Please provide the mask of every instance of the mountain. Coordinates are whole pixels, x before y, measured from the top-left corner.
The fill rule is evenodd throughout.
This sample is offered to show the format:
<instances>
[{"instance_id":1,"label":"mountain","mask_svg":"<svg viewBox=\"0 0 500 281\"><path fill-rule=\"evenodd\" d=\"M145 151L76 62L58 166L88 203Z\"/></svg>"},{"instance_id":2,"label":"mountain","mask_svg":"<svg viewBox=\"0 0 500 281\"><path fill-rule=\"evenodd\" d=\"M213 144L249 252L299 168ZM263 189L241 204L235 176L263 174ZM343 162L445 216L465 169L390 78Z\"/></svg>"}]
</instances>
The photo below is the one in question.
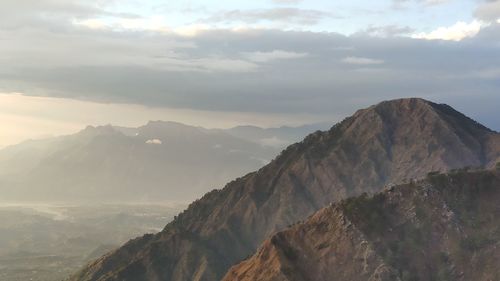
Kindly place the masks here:
<instances>
[{"instance_id":1,"label":"mountain","mask_svg":"<svg viewBox=\"0 0 500 281\"><path fill-rule=\"evenodd\" d=\"M87 202L190 201L240 175L255 170L267 163L279 152L278 148L266 146L233 136L220 130L209 130L199 127L194 127L172 122L154 121L138 128L128 128L108 126L89 127L74 135L27 142L0 150L0 191L2 201L38 201Z\"/></svg>"},{"instance_id":2,"label":"mountain","mask_svg":"<svg viewBox=\"0 0 500 281\"><path fill-rule=\"evenodd\" d=\"M500 135L488 129L446 105L437 104L420 99L403 99L384 102L359 111L327 131L313 133L299 143L290 146L269 164L257 171L232 181L221 190L215 190L194 202L159 234L140 237L130 241L119 249L95 261L73 276L69 280L87 281L94 280L104 281L180 280L220 280L231 266L253 253L268 236L310 215L333 202L365 192L374 193L383 189L385 185L423 176L432 171L443 171L466 166L493 166L500 157Z\"/></svg>"},{"instance_id":3,"label":"mountain","mask_svg":"<svg viewBox=\"0 0 500 281\"><path fill-rule=\"evenodd\" d=\"M263 281L304 281L308 280L323 281L332 280L333 275L337 281L366 280L475 280L500 280L500 270L498 263L500 252L500 168L496 171L457 171L448 175L435 173L425 180L392 187L372 197L365 195L348 199L319 211L305 221L277 234L266 240L254 256L232 268L223 280L228 281L258 280Z\"/></svg>"}]
</instances>

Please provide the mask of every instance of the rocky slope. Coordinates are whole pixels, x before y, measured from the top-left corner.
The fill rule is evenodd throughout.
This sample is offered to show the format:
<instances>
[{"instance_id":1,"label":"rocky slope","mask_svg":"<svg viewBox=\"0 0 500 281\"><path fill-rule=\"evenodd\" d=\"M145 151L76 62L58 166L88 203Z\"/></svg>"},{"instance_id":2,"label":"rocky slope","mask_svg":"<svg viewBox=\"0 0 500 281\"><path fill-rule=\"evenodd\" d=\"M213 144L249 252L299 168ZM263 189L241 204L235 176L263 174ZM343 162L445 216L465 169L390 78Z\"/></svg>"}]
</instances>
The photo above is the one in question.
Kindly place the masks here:
<instances>
[{"instance_id":1,"label":"rocky slope","mask_svg":"<svg viewBox=\"0 0 500 281\"><path fill-rule=\"evenodd\" d=\"M382 190L385 185L423 176L431 171L452 169L467 166L493 166L500 157L499 134L489 130L446 105L439 105L420 99L402 99L382 103L357 112L328 131L311 134L303 141L289 147L264 168L229 183L224 189L212 191L193 203L158 235L148 235L131 241L119 249L99 259L74 276L70 280L88 281L93 280L148 281L165 280L220 280L231 266L254 252L263 240L271 234L307 217L330 203L365 192L372 193Z\"/></svg>"},{"instance_id":2,"label":"rocky slope","mask_svg":"<svg viewBox=\"0 0 500 281\"><path fill-rule=\"evenodd\" d=\"M448 175L442 174L433 175L423 181L390 188L372 197L364 196L351 198L321 210L305 221L274 235L264 243L254 256L231 269L223 280L228 281L258 280L263 281L300 281L313 280L317 281L338 280L460 280L500 280L500 269L497 264L500 253L500 170L495 171L457 172Z\"/></svg>"}]
</instances>

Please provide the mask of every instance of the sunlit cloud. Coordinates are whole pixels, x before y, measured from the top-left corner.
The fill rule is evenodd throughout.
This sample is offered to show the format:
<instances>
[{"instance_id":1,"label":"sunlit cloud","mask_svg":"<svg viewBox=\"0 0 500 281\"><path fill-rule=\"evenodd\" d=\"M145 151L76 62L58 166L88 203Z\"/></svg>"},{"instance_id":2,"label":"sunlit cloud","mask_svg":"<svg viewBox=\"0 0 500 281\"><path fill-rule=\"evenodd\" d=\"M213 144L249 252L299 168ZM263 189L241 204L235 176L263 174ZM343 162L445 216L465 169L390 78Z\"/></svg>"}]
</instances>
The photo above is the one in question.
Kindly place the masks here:
<instances>
[{"instance_id":1,"label":"sunlit cloud","mask_svg":"<svg viewBox=\"0 0 500 281\"><path fill-rule=\"evenodd\" d=\"M484 26L488 26L485 23L477 20L475 20L469 23L461 21L454 24L454 25L447 27L440 27L432 31L427 33L425 32L413 34L411 37L416 39L437 40L441 40L460 41L464 39L476 36Z\"/></svg>"},{"instance_id":2,"label":"sunlit cloud","mask_svg":"<svg viewBox=\"0 0 500 281\"><path fill-rule=\"evenodd\" d=\"M74 25L86 27L92 29L100 29L121 30L144 31L167 32L172 32L173 30L168 26L164 17L162 16L152 16L147 18L132 18L110 17L102 18L80 19L76 19L72 21Z\"/></svg>"}]
</instances>

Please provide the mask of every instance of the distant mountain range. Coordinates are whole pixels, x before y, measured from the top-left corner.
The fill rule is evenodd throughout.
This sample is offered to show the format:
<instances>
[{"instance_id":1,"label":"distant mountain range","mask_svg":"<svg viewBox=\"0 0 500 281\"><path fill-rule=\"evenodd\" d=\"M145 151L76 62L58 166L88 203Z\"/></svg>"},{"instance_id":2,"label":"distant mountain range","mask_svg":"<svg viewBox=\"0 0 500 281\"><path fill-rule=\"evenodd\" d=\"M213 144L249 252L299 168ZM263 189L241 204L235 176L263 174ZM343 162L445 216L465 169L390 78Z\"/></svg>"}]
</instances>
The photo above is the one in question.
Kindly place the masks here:
<instances>
[{"instance_id":1,"label":"distant mountain range","mask_svg":"<svg viewBox=\"0 0 500 281\"><path fill-rule=\"evenodd\" d=\"M147 202L170 201L190 201L236 177L259 168L274 158L283 147L298 140L300 136L321 128L324 124L312 125L294 128L288 127L269 129L248 126L229 129L208 129L171 122L154 121L138 128L129 128L110 126L88 127L77 134L41 140L32 140L0 150L0 185L1 201L97 202Z\"/></svg>"},{"instance_id":2,"label":"distant mountain range","mask_svg":"<svg viewBox=\"0 0 500 281\"><path fill-rule=\"evenodd\" d=\"M273 161L257 171L232 181L221 190L214 190L193 203L161 232L155 235L146 235L130 241L121 248L106 255L92 263L69 279L73 281L189 281L210 281L221 280L230 268L254 253L268 237L306 218L323 207L346 198L359 196L364 193L374 194L394 184L424 177L430 172L450 170L470 166L494 167L500 159L500 134L481 125L446 105L433 103L422 99L401 99L381 103L359 111L327 131L312 133L301 142L289 146ZM228 280L248 276L249 280L262 280L253 275L259 270L252 262L265 261L252 258L246 264L255 271L245 271L246 265L234 268ZM317 280L297 275L293 278L285 279L282 274L275 277L263 280ZM273 267L280 261L269 256L267 267ZM314 245L325 250L335 246L326 241L325 245ZM371 261L365 266L368 273L376 264ZM308 230L306 226L302 236L304 240ZM361 223L371 221L364 218L359 218ZM428 201L429 207L440 206ZM380 207L385 209L385 202L381 202ZM379 260L374 260L381 265L386 264ZM353 255L347 247L346 254ZM393 266L394 270L406 268ZM319 227L328 229L328 224ZM359 259L365 254L360 252ZM410 269L410 274L416 270Z\"/></svg>"}]
</instances>

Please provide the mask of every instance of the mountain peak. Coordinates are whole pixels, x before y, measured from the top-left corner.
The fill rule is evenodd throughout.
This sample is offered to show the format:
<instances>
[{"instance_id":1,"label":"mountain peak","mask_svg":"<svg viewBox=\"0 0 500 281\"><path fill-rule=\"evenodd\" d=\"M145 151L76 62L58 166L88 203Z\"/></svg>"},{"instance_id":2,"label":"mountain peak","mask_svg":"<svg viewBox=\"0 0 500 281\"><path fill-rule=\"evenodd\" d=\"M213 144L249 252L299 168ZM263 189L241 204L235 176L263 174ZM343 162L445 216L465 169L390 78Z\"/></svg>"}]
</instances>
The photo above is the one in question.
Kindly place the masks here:
<instances>
[{"instance_id":1,"label":"mountain peak","mask_svg":"<svg viewBox=\"0 0 500 281\"><path fill-rule=\"evenodd\" d=\"M78 133L78 135L88 136L107 135L120 133L119 131L115 129L112 125L108 124L109 125L98 126L94 126L90 125Z\"/></svg>"},{"instance_id":2,"label":"mountain peak","mask_svg":"<svg viewBox=\"0 0 500 281\"><path fill-rule=\"evenodd\" d=\"M206 129L199 127L192 126L177 122L171 121L149 121L146 125L139 127L138 130L139 134L143 136L163 136L165 137L175 135L193 135L193 134L197 135L204 134Z\"/></svg>"},{"instance_id":3,"label":"mountain peak","mask_svg":"<svg viewBox=\"0 0 500 281\"><path fill-rule=\"evenodd\" d=\"M427 106L433 104L435 104L434 103L428 100L422 98L416 97L412 97L408 98L402 98L383 101L374 106L378 106L386 104L396 105L402 107L406 107Z\"/></svg>"},{"instance_id":4,"label":"mountain peak","mask_svg":"<svg viewBox=\"0 0 500 281\"><path fill-rule=\"evenodd\" d=\"M430 109L434 103L430 101L426 100L422 98L413 97L411 98L403 98L383 101L366 108L358 110L357 113L360 113L374 110L377 111L392 110L396 110L399 112L411 111L425 109ZM355 117L358 114L354 114Z\"/></svg>"},{"instance_id":5,"label":"mountain peak","mask_svg":"<svg viewBox=\"0 0 500 281\"><path fill-rule=\"evenodd\" d=\"M211 192L193 203L159 234L137 239L85 269L72 280L130 281L135 280L220 280L229 267L255 251L262 241L272 234L307 217L328 204L353 196L381 191L387 185L413 178L420 178L433 171L444 171L467 166L492 166L500 157L500 138L495 134L445 107L420 99L401 99L381 103L358 112L325 132L317 132L310 135L301 142L290 146L273 161L258 171L232 181L225 188Z\"/></svg>"},{"instance_id":6,"label":"mountain peak","mask_svg":"<svg viewBox=\"0 0 500 281\"><path fill-rule=\"evenodd\" d=\"M384 101L370 107L358 111L353 117L358 117L364 114L372 113L376 113L382 116L397 118L412 118L416 120L429 121L434 121L430 119L422 119L423 117L428 118L434 117L441 120L450 123L455 127L464 127L464 129L472 130L476 129L492 132L494 131L486 127L448 105L436 103L420 98L413 97L415 98L404 98Z\"/></svg>"},{"instance_id":7,"label":"mountain peak","mask_svg":"<svg viewBox=\"0 0 500 281\"><path fill-rule=\"evenodd\" d=\"M179 122L171 121L154 120L150 120L144 127L155 127L159 128L164 127L193 127Z\"/></svg>"}]
</instances>

